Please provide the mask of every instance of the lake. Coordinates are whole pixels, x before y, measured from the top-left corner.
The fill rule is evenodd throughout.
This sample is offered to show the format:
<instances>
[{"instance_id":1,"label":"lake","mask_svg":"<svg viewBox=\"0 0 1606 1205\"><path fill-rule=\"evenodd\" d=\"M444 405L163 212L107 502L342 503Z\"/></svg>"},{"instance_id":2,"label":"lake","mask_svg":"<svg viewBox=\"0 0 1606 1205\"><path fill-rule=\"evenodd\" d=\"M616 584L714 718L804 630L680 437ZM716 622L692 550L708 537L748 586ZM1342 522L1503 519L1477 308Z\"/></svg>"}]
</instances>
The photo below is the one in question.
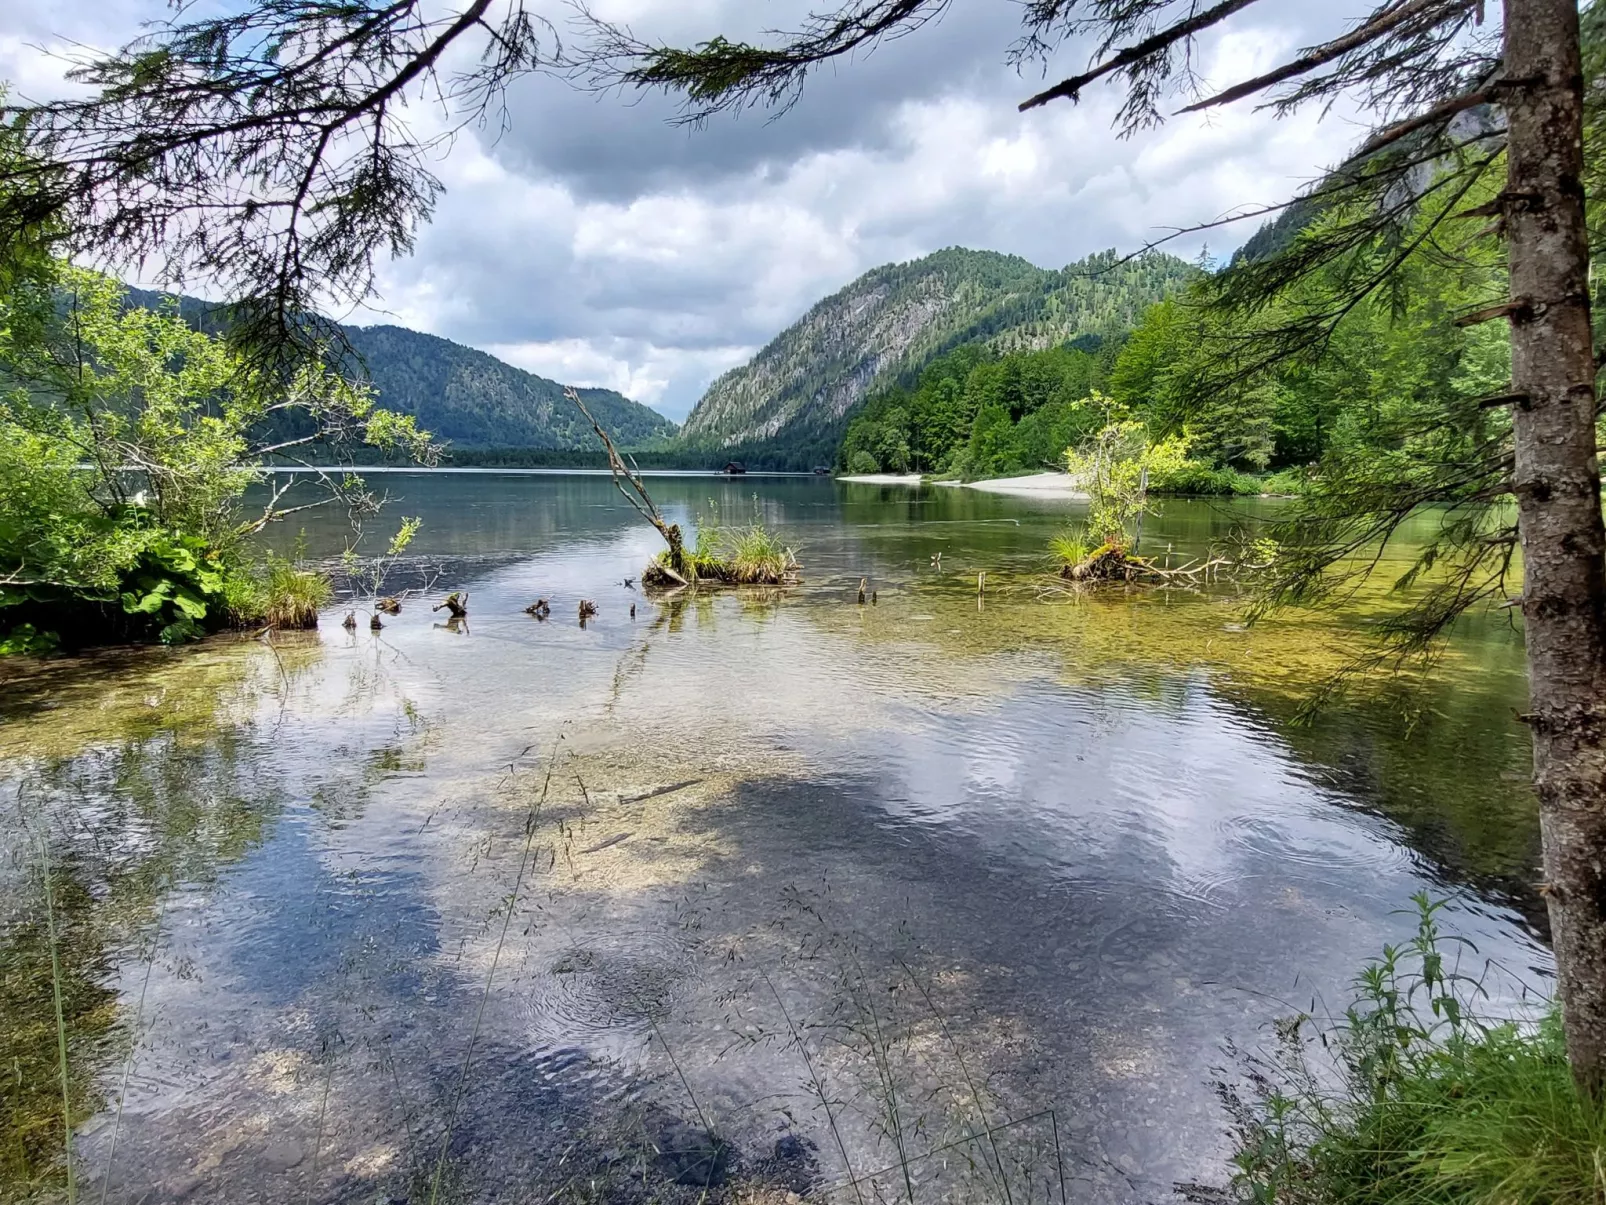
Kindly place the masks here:
<instances>
[{"instance_id":1,"label":"lake","mask_svg":"<svg viewBox=\"0 0 1606 1205\"><path fill-rule=\"evenodd\" d=\"M1248 626L1230 582L1176 590L1057 588L1045 545L1077 515L1077 503L795 477L649 477L655 498L685 526L763 522L796 547L802 586L647 597L631 585L660 542L603 475L386 472L371 479L391 500L356 545L369 566L405 515L424 524L384 587L421 589L378 631L340 626L353 601L332 604L317 631L0 667L0 1200L65 1200L56 1003L67 1048L77 1196L115 1202L692 1201L742 1185L747 1199L1156 1201L1180 1182L1221 1182L1230 1140L1216 1085L1273 1044L1279 1018L1342 1011L1352 975L1387 942L1409 937L1414 893L1443 897L1469 973L1493 966L1507 994L1544 986L1551 968L1533 885L1538 854L1518 632L1494 618L1465 623L1430 676L1357 681L1309 719L1310 698L1367 648L1379 592ZM1181 564L1264 518L1274 502L1176 500L1146 522L1143 550ZM354 531L340 514L314 511L274 539L336 569ZM450 589L469 592L466 623L430 610ZM539 596L553 607L545 623L523 612Z\"/></svg>"}]
</instances>

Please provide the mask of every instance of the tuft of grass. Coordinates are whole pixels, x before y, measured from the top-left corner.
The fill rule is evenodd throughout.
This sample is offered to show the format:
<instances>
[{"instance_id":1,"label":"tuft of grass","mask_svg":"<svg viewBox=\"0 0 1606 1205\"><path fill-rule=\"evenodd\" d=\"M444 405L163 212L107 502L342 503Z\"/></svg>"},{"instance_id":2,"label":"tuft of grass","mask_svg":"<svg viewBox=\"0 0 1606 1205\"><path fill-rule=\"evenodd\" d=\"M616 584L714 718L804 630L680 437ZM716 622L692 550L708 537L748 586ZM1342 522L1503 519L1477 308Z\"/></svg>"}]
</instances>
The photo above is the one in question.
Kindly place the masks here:
<instances>
[{"instance_id":1,"label":"tuft of grass","mask_svg":"<svg viewBox=\"0 0 1606 1205\"><path fill-rule=\"evenodd\" d=\"M305 567L301 562L269 552L264 562L229 583L229 608L234 625L242 627L264 625L283 630L308 630L317 626L319 612L333 598L333 588L327 576L318 570Z\"/></svg>"},{"instance_id":2,"label":"tuft of grass","mask_svg":"<svg viewBox=\"0 0 1606 1205\"><path fill-rule=\"evenodd\" d=\"M1257 1086L1252 1101L1223 1089L1237 1124L1233 1197L1257 1205L1377 1205L1419 1202L1429 1205L1596 1205L1606 1197L1606 1108L1577 1092L1567 1062L1559 1013L1553 1008L1527 1021L1481 1017L1482 983L1454 972L1445 949L1465 942L1439 933L1436 914L1442 905L1418 896L1418 934L1402 947L1390 947L1357 978L1355 999L1336 1026L1301 1043L1291 1035L1276 1069L1261 1063L1249 1078ZM1338 1087L1310 1068L1306 1054L1312 1040L1337 1057Z\"/></svg>"},{"instance_id":3,"label":"tuft of grass","mask_svg":"<svg viewBox=\"0 0 1606 1205\"><path fill-rule=\"evenodd\" d=\"M309 629L317 626L318 613L333 598L333 589L328 577L316 570L302 568L290 561L269 555L267 569L267 596L264 620L281 629Z\"/></svg>"},{"instance_id":4,"label":"tuft of grass","mask_svg":"<svg viewBox=\"0 0 1606 1205\"><path fill-rule=\"evenodd\" d=\"M713 521L699 521L695 546L687 551L687 560L695 580L734 585L788 585L798 580L801 567L793 551L757 519L750 525L733 528L717 526L717 509ZM644 580L651 584L656 581L650 565ZM668 564L666 554L661 554L653 565Z\"/></svg>"},{"instance_id":5,"label":"tuft of grass","mask_svg":"<svg viewBox=\"0 0 1606 1205\"><path fill-rule=\"evenodd\" d=\"M1084 534L1075 530L1068 530L1052 538L1049 544L1049 550L1057 565L1063 568L1071 568L1086 561L1092 550Z\"/></svg>"},{"instance_id":6,"label":"tuft of grass","mask_svg":"<svg viewBox=\"0 0 1606 1205\"><path fill-rule=\"evenodd\" d=\"M726 557L729 579L740 584L777 584L786 580L795 573L798 566L792 550L781 543L777 537L759 523L738 532L729 542Z\"/></svg>"}]
</instances>

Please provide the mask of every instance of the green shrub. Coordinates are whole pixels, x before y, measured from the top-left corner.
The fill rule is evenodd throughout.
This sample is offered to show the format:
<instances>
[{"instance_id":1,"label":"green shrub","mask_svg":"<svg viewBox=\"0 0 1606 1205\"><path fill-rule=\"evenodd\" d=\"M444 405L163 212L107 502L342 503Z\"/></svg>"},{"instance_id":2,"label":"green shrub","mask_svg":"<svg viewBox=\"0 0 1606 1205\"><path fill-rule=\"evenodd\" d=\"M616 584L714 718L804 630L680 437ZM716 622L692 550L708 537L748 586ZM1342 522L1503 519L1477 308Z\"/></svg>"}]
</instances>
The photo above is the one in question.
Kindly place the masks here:
<instances>
[{"instance_id":1,"label":"green shrub","mask_svg":"<svg viewBox=\"0 0 1606 1205\"><path fill-rule=\"evenodd\" d=\"M1304 492L1310 471L1302 465L1283 469L1269 475L1261 480L1260 484L1262 493L1277 495L1296 495Z\"/></svg>"},{"instance_id":2,"label":"green shrub","mask_svg":"<svg viewBox=\"0 0 1606 1205\"><path fill-rule=\"evenodd\" d=\"M850 473L857 474L873 474L880 471L880 464L874 455L865 449L856 449L847 458L847 468Z\"/></svg>"},{"instance_id":3,"label":"green shrub","mask_svg":"<svg viewBox=\"0 0 1606 1205\"><path fill-rule=\"evenodd\" d=\"M1198 496L1253 496L1262 492L1262 486L1257 478L1230 468L1218 468L1201 461L1187 460L1178 465L1151 474L1149 485L1150 491L1158 494Z\"/></svg>"},{"instance_id":4,"label":"green shrub","mask_svg":"<svg viewBox=\"0 0 1606 1205\"><path fill-rule=\"evenodd\" d=\"M252 576L245 544L256 531L298 508L281 506L282 490L263 514L247 517L241 500L267 452L316 443L355 442L429 462L434 449L410 419L375 407L372 393L311 358L287 379L258 371L224 341L190 327L176 311L130 307L121 284L93 273L50 260L48 267L0 292L0 651L14 652L124 640L186 641L222 627L258 592L264 612L296 624L308 622L320 597L318 583L270 562L260 583L230 579ZM348 476L330 486L334 497L359 511L374 504L359 479Z\"/></svg>"},{"instance_id":5,"label":"green shrub","mask_svg":"<svg viewBox=\"0 0 1606 1205\"><path fill-rule=\"evenodd\" d=\"M68 553L56 561L54 575L14 580L0 587L0 652L41 652L62 644L80 644L88 634L98 633L98 639L156 639L169 644L182 643L219 628L228 620L225 578L234 570L229 557L202 537L161 526L153 512L141 507L121 507L102 515L80 516L75 522L94 538L80 550L86 555L75 562Z\"/></svg>"},{"instance_id":6,"label":"green shrub","mask_svg":"<svg viewBox=\"0 0 1606 1205\"><path fill-rule=\"evenodd\" d=\"M1438 1205L1597 1205L1606 1189L1606 1110L1576 1091L1566 1057L1560 1019L1554 1008L1526 1020L1479 1015L1486 999L1481 983L1454 972L1456 938L1440 934L1436 914L1442 905L1418 896L1418 933L1402 947L1387 947L1381 960L1363 969L1344 1019L1323 1033L1305 1033L1306 1017L1286 1031L1288 1043L1276 1065L1258 1064L1251 1078L1261 1086L1251 1102L1226 1092L1238 1123L1233 1195L1257 1205L1305 1205L1428 1202ZM1313 1043L1337 1059L1340 1085L1331 1089L1307 1061Z\"/></svg>"}]
</instances>

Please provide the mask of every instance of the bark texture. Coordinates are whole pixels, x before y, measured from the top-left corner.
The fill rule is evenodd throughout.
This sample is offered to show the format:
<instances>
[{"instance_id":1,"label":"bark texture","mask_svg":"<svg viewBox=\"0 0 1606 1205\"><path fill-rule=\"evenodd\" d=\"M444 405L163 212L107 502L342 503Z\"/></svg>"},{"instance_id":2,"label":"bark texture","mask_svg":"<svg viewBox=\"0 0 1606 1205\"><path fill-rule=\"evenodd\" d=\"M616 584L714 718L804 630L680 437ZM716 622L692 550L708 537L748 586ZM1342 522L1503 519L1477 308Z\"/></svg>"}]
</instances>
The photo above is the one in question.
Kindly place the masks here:
<instances>
[{"instance_id":1,"label":"bark texture","mask_svg":"<svg viewBox=\"0 0 1606 1205\"><path fill-rule=\"evenodd\" d=\"M1515 483L1524 566L1523 595L1536 787L1541 809L1545 884L1571 1063L1578 1082L1593 1094L1606 1088L1606 690L1606 549L1596 452L1594 349L1590 322L1583 176L1583 87L1577 0L1504 0L1504 82L1510 169L1504 200L1512 295L1511 323L1514 389L1528 399L1514 408Z\"/></svg>"}]
</instances>

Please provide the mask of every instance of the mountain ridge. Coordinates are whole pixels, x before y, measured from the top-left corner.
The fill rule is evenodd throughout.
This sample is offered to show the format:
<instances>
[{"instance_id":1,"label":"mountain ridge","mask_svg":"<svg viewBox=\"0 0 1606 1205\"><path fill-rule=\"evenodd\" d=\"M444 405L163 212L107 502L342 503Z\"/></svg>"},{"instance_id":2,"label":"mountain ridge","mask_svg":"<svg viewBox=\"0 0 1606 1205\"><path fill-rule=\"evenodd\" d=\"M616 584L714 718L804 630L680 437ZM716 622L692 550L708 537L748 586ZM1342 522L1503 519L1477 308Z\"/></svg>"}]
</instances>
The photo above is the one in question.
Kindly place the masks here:
<instances>
[{"instance_id":1,"label":"mountain ridge","mask_svg":"<svg viewBox=\"0 0 1606 1205\"><path fill-rule=\"evenodd\" d=\"M1018 256L951 246L915 260L878 266L817 303L743 365L716 378L681 427L680 444L801 467L830 461L849 417L872 393L918 374L923 365L961 344L979 342L996 351L1042 349L1088 334L1106 336L1131 330L1147 307L1180 288L1197 269L1181 260L1158 252L1127 259L1112 251L1100 252L1058 270L1043 269Z\"/></svg>"},{"instance_id":2,"label":"mountain ridge","mask_svg":"<svg viewBox=\"0 0 1606 1205\"><path fill-rule=\"evenodd\" d=\"M383 407L416 417L419 425L453 448L468 451L515 448L539 451L598 451L598 443L589 423L563 396L564 385L502 361L491 354L448 339L395 324L384 323L366 326L337 324ZM634 448L666 442L679 432L674 421L614 390L582 387L577 392L618 444ZM132 305L154 308L175 303L186 321L214 327L217 305L197 298L129 287L128 298Z\"/></svg>"}]
</instances>

